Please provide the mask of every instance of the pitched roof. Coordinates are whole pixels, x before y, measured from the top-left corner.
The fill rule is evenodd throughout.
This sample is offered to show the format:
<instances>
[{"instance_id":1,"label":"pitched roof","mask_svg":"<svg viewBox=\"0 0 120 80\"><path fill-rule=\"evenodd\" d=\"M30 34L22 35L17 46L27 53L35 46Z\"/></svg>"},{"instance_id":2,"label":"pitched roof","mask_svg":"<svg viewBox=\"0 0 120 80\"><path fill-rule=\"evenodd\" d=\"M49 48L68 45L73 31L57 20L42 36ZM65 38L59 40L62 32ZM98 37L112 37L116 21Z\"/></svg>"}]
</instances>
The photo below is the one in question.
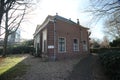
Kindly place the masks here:
<instances>
[{"instance_id":1,"label":"pitched roof","mask_svg":"<svg viewBox=\"0 0 120 80\"><path fill-rule=\"evenodd\" d=\"M73 24L77 24L71 20L58 15L56 15L52 17L54 17L54 18L67 22Z\"/></svg>"},{"instance_id":2,"label":"pitched roof","mask_svg":"<svg viewBox=\"0 0 120 80\"><path fill-rule=\"evenodd\" d=\"M65 18L61 16L57 15L53 16L49 15L47 16L50 17L53 21L55 18L63 21L69 23L73 24L78 25L78 24L70 19ZM90 29L86 27L83 27L83 26L79 24L80 27L87 29Z\"/></svg>"},{"instance_id":3,"label":"pitched roof","mask_svg":"<svg viewBox=\"0 0 120 80\"><path fill-rule=\"evenodd\" d=\"M34 34L35 35L44 27L45 27L46 24L50 21L54 21L54 19L62 20L63 21L71 24L78 25L78 24L71 20L58 15L53 16L49 15L48 15L44 22L40 25L37 25L36 30ZM84 27L80 25L79 26L86 29L90 29L85 27Z\"/></svg>"}]
</instances>

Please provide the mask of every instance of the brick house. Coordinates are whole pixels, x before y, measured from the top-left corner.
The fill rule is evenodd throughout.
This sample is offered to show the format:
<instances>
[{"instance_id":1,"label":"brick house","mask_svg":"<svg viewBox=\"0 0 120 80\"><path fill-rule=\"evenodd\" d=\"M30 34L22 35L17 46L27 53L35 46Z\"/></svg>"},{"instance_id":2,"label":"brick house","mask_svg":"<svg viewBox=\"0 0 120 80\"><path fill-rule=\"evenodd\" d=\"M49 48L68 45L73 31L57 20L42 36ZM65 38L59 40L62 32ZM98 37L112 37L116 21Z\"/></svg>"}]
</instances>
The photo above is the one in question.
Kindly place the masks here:
<instances>
[{"instance_id":1,"label":"brick house","mask_svg":"<svg viewBox=\"0 0 120 80\"><path fill-rule=\"evenodd\" d=\"M71 57L69 58L80 56L78 55L84 54L88 54L89 52L89 35L88 31L89 29L84 27L79 24L79 20L77 18L77 23L76 23L69 19L67 19L58 15L52 16L48 15L44 22L40 25L38 25L34 34L34 46L36 50L35 55L45 55L49 57L51 59L57 59L66 58Z\"/></svg>"}]
</instances>

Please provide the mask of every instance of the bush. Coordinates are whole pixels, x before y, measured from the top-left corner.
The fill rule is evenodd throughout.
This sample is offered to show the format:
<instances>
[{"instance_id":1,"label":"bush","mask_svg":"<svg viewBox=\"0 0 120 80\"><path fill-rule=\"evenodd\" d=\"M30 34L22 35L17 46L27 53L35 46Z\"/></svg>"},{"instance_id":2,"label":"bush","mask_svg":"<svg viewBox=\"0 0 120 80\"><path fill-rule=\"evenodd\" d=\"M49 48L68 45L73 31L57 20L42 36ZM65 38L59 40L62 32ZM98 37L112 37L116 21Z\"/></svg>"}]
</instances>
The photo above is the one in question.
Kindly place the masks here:
<instances>
[{"instance_id":1,"label":"bush","mask_svg":"<svg viewBox=\"0 0 120 80\"><path fill-rule=\"evenodd\" d=\"M90 49L90 52L93 53L102 53L109 52L120 51L120 48L113 47L111 48L98 48Z\"/></svg>"},{"instance_id":2,"label":"bush","mask_svg":"<svg viewBox=\"0 0 120 80\"><path fill-rule=\"evenodd\" d=\"M32 47L23 46L19 46L17 47L13 47L8 49L8 55L10 53L15 54L28 53L34 52L34 48Z\"/></svg>"},{"instance_id":3,"label":"bush","mask_svg":"<svg viewBox=\"0 0 120 80\"><path fill-rule=\"evenodd\" d=\"M4 49L0 48L0 56L2 54L3 50Z\"/></svg>"},{"instance_id":4,"label":"bush","mask_svg":"<svg viewBox=\"0 0 120 80\"><path fill-rule=\"evenodd\" d=\"M99 53L99 50L101 49L97 48L93 48L95 49L90 49L90 53Z\"/></svg>"},{"instance_id":5,"label":"bush","mask_svg":"<svg viewBox=\"0 0 120 80\"><path fill-rule=\"evenodd\" d=\"M35 51L33 47L25 46L19 46L15 47L9 47L7 50L7 54L16 54L29 53L33 53ZM0 54L2 54L3 50L4 49L0 49Z\"/></svg>"},{"instance_id":6,"label":"bush","mask_svg":"<svg viewBox=\"0 0 120 80\"><path fill-rule=\"evenodd\" d=\"M110 41L110 46L115 47L120 47L120 38L118 38L116 39L111 42Z\"/></svg>"},{"instance_id":7,"label":"bush","mask_svg":"<svg viewBox=\"0 0 120 80\"><path fill-rule=\"evenodd\" d=\"M109 52L120 51L120 48L114 47L110 48L100 48L100 52L98 53Z\"/></svg>"},{"instance_id":8,"label":"bush","mask_svg":"<svg viewBox=\"0 0 120 80\"><path fill-rule=\"evenodd\" d=\"M119 77L120 73L120 52L118 51L113 51L109 52L106 52L102 54L100 54L100 58L103 66L105 69L106 74L108 74L112 80L120 80L120 75Z\"/></svg>"},{"instance_id":9,"label":"bush","mask_svg":"<svg viewBox=\"0 0 120 80\"><path fill-rule=\"evenodd\" d=\"M98 53L100 56L101 61L103 66L104 66L106 74L108 74L111 78L113 80L120 80L120 48L116 48L112 47L113 48L104 48L92 49L90 50L92 54L93 53Z\"/></svg>"}]
</instances>

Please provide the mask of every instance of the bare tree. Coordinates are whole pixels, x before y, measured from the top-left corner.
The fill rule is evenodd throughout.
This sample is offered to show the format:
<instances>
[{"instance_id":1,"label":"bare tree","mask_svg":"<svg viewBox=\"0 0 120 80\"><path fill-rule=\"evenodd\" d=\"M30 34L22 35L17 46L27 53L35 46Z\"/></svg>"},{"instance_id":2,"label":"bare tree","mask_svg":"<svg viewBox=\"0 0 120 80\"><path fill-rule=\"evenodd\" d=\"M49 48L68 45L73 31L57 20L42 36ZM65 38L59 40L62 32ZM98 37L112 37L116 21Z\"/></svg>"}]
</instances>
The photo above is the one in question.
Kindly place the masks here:
<instances>
[{"instance_id":1,"label":"bare tree","mask_svg":"<svg viewBox=\"0 0 120 80\"><path fill-rule=\"evenodd\" d=\"M90 0L91 3L90 8L89 7L86 11L91 13L95 16L93 16L93 20L99 21L101 18L108 18L108 16L113 16L113 14L118 13L120 13L120 0ZM118 14L118 17L120 17L120 14Z\"/></svg>"},{"instance_id":2,"label":"bare tree","mask_svg":"<svg viewBox=\"0 0 120 80\"><path fill-rule=\"evenodd\" d=\"M11 3L11 4L15 2L17 0L0 0L0 26L2 21L3 16L8 9L11 5L8 6L9 3Z\"/></svg>"},{"instance_id":3,"label":"bare tree","mask_svg":"<svg viewBox=\"0 0 120 80\"><path fill-rule=\"evenodd\" d=\"M4 12L4 0L0 0L0 24L1 26L1 22Z\"/></svg>"},{"instance_id":4,"label":"bare tree","mask_svg":"<svg viewBox=\"0 0 120 80\"><path fill-rule=\"evenodd\" d=\"M114 12L113 16L112 16L105 21L105 24L104 31L106 34L107 35L108 35L113 38L120 38L120 17L118 17L119 15L119 13L117 13L115 14Z\"/></svg>"},{"instance_id":5,"label":"bare tree","mask_svg":"<svg viewBox=\"0 0 120 80\"><path fill-rule=\"evenodd\" d=\"M24 17L26 9L26 5L21 5L20 1L19 3L15 2L12 3L10 3L7 5L5 6L9 6L8 7L5 13L5 32L4 43L3 52L3 56L5 56L7 51L7 47L8 37L9 35L17 30L20 25L20 24ZM14 12L18 12L18 14L16 13ZM19 7L23 6L22 7L22 8ZM17 11L20 10L20 12Z\"/></svg>"},{"instance_id":6,"label":"bare tree","mask_svg":"<svg viewBox=\"0 0 120 80\"><path fill-rule=\"evenodd\" d=\"M109 37L105 36L104 35L103 40L100 45L101 48L109 48L110 47L108 38Z\"/></svg>"},{"instance_id":7,"label":"bare tree","mask_svg":"<svg viewBox=\"0 0 120 80\"><path fill-rule=\"evenodd\" d=\"M90 48L99 48L100 46L100 40L98 39L91 39L90 42Z\"/></svg>"},{"instance_id":8,"label":"bare tree","mask_svg":"<svg viewBox=\"0 0 120 80\"><path fill-rule=\"evenodd\" d=\"M120 30L119 32L120 28L120 0L90 0L91 4L89 8L86 10L85 11L89 13L91 13L92 17L93 15L91 22L91 24L95 24L101 20L105 25L104 30L104 32L108 34L112 37L115 36L113 37L117 37L119 36L120 38Z\"/></svg>"},{"instance_id":9,"label":"bare tree","mask_svg":"<svg viewBox=\"0 0 120 80\"><path fill-rule=\"evenodd\" d=\"M2 23L5 22L3 28L4 28L4 32L3 33L5 34L4 41L3 53L3 57L6 56L7 50L7 48L8 36L16 31L19 27L24 18L27 13L28 8L30 8L32 3L28 1L32 1L30 0L10 0L12 1L8 3L3 7L5 8L4 11L5 9L4 13L3 17L5 17L1 19L3 19Z\"/></svg>"},{"instance_id":10,"label":"bare tree","mask_svg":"<svg viewBox=\"0 0 120 80\"><path fill-rule=\"evenodd\" d=\"M3 16L7 9L6 6L8 3L14 2L14 0L0 0L0 37L1 35L1 26L3 28L1 25Z\"/></svg>"}]
</instances>

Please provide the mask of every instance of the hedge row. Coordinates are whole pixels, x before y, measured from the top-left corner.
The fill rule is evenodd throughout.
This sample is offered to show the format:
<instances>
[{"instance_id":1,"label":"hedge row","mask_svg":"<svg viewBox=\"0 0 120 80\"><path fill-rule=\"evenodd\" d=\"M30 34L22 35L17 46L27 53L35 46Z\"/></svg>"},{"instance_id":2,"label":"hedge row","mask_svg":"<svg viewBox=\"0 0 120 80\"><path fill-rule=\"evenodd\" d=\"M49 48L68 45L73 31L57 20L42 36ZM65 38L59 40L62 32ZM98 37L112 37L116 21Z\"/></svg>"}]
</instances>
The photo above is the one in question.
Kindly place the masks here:
<instances>
[{"instance_id":1,"label":"hedge row","mask_svg":"<svg viewBox=\"0 0 120 80\"><path fill-rule=\"evenodd\" d=\"M18 46L16 47L9 47L7 50L7 54L16 54L29 53L33 53L34 52L34 48L33 47L23 46ZM0 54L2 54L3 50L4 49L0 49Z\"/></svg>"},{"instance_id":2,"label":"hedge row","mask_svg":"<svg viewBox=\"0 0 120 80\"><path fill-rule=\"evenodd\" d=\"M100 57L101 62L104 68L106 73L110 78L112 80L120 80L120 48L98 48L94 49L90 49L91 53L98 53Z\"/></svg>"},{"instance_id":3,"label":"hedge row","mask_svg":"<svg viewBox=\"0 0 120 80\"><path fill-rule=\"evenodd\" d=\"M103 66L107 75L109 76L111 80L120 80L120 51L110 51L112 52L107 52L100 54L100 58Z\"/></svg>"},{"instance_id":4,"label":"hedge row","mask_svg":"<svg viewBox=\"0 0 120 80\"><path fill-rule=\"evenodd\" d=\"M2 54L3 50L4 49L0 48L0 54Z\"/></svg>"},{"instance_id":5,"label":"hedge row","mask_svg":"<svg viewBox=\"0 0 120 80\"><path fill-rule=\"evenodd\" d=\"M114 48L98 48L90 49L90 52L93 53L99 53L108 52L112 51L110 52L115 51L120 51L120 48L116 48L112 47Z\"/></svg>"}]
</instances>

